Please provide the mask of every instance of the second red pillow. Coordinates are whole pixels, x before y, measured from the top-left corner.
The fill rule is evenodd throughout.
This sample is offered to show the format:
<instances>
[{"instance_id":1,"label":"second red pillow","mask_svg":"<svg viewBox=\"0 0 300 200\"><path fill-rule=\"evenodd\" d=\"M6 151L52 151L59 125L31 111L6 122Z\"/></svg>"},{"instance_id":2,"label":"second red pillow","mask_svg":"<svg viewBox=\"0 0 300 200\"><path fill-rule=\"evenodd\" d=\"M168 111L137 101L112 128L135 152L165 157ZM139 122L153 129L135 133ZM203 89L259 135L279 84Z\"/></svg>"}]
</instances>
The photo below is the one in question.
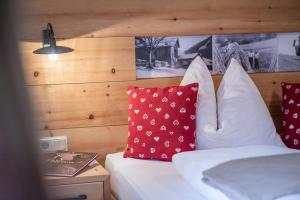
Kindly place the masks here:
<instances>
[{"instance_id":1,"label":"second red pillow","mask_svg":"<svg viewBox=\"0 0 300 200\"><path fill-rule=\"evenodd\" d=\"M300 149L300 84L294 83L287 83L283 82L282 85L282 130L280 135L281 135L283 141L287 146L287 147L295 149Z\"/></svg>"},{"instance_id":2,"label":"second red pillow","mask_svg":"<svg viewBox=\"0 0 300 200\"><path fill-rule=\"evenodd\" d=\"M153 159L170 161L175 153L186 151L190 151L195 149L195 117L198 88L198 83L195 83L184 86L160 88L140 88L132 86L128 86L128 101L129 105L128 116L128 142L124 157L130 157L142 159Z\"/></svg>"}]
</instances>

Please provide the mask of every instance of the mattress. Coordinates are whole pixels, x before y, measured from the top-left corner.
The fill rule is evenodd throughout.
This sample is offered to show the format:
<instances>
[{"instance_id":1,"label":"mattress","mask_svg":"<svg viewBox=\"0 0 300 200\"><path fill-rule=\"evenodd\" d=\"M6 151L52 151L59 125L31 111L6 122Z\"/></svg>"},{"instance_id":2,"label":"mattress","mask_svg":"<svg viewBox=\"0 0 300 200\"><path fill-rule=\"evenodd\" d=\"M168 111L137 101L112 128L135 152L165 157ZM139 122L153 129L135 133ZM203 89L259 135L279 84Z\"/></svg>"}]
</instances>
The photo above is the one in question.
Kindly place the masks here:
<instances>
[{"instance_id":1,"label":"mattress","mask_svg":"<svg viewBox=\"0 0 300 200\"><path fill-rule=\"evenodd\" d=\"M200 191L196 189L180 175L171 162L148 160L142 160L122 157L123 153L121 151L120 153L110 154L106 156L105 168L110 172L111 178L111 187L113 195L119 200L158 200L162 199L173 200L215 200L228 199L219 191L203 183ZM279 198L281 200L300 200L300 193ZM210 164L209 159L210 156L203 156L204 163ZM210 151L202 150L204 155ZM213 151L218 151L217 149Z\"/></svg>"},{"instance_id":2,"label":"mattress","mask_svg":"<svg viewBox=\"0 0 300 200\"><path fill-rule=\"evenodd\" d=\"M191 185L182 178L180 174L176 171L171 162L148 160L143 160L128 158L123 158L123 152L112 154L107 155L105 163L105 168L111 173L111 187L113 195L119 200L151 200L155 199L158 200L162 199L183 200L187 199L190 200L208 200L203 195L191 187Z\"/></svg>"}]
</instances>

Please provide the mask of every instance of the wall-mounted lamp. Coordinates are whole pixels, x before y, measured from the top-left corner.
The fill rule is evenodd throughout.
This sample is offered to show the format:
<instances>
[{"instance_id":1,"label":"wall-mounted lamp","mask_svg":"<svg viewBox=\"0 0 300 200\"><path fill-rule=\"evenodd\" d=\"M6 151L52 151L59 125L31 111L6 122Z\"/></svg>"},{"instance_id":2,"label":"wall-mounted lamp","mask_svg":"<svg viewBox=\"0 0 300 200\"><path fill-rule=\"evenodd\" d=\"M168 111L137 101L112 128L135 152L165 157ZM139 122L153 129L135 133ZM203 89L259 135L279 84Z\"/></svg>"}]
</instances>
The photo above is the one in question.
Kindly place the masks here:
<instances>
[{"instance_id":1,"label":"wall-mounted lamp","mask_svg":"<svg viewBox=\"0 0 300 200\"><path fill-rule=\"evenodd\" d=\"M49 22L47 25L47 29L46 29L42 31L43 41L43 47L33 51L33 53L38 54L48 54L48 56L49 60L54 61L58 59L58 54L66 53L74 51L73 49L68 47L62 46L57 46L56 44L56 40L55 38L53 29L51 24Z\"/></svg>"}]
</instances>

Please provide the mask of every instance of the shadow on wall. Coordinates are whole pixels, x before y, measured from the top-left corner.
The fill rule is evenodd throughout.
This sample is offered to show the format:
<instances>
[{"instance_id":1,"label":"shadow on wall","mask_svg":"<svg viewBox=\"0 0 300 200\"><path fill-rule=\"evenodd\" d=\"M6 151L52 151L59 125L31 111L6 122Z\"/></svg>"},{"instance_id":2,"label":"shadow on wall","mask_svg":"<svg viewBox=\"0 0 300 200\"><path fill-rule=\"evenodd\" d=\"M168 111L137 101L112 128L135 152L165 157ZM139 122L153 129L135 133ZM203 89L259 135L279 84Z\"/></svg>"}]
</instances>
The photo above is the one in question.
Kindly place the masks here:
<instances>
[{"instance_id":1,"label":"shadow on wall","mask_svg":"<svg viewBox=\"0 0 300 200\"><path fill-rule=\"evenodd\" d=\"M21 0L24 8L21 14L23 21L21 24L24 30L21 39L26 40L36 41L41 41L41 31L49 21L54 27L57 39L73 38L78 36L97 37L130 36L141 36L150 35L154 36L169 35L189 35L213 33L241 33L293 31L299 30L299 20L294 16L299 16L295 3L288 4L274 3L267 3L264 1L258 1L254 4L250 1L242 1L236 0L224 1L206 1L199 3L199 0L191 0L187 2L180 0L153 0L149 1L133 0ZM269 16L273 16L272 20Z\"/></svg>"},{"instance_id":2,"label":"shadow on wall","mask_svg":"<svg viewBox=\"0 0 300 200\"><path fill-rule=\"evenodd\" d=\"M159 7L151 1L138 1L102 0L49 0L27 0L23 3L22 24L21 22L23 31L20 39L24 41L41 42L41 32L46 26L48 22L52 23L57 39L61 39L72 38L80 36L93 37L99 36L103 37L108 36L134 36L135 30L139 29L139 24L143 23L140 18L151 20L151 16L155 10L164 13L163 15L172 15L172 13L168 14L174 8L164 7L165 6ZM165 19L173 21L173 18L168 19L168 17Z\"/></svg>"},{"instance_id":3,"label":"shadow on wall","mask_svg":"<svg viewBox=\"0 0 300 200\"><path fill-rule=\"evenodd\" d=\"M270 103L269 104L269 110L271 111L273 120L276 127L277 133L280 133L281 129L281 109L282 99L281 95L280 95L273 90ZM281 84L279 83L274 83L277 84Z\"/></svg>"}]
</instances>

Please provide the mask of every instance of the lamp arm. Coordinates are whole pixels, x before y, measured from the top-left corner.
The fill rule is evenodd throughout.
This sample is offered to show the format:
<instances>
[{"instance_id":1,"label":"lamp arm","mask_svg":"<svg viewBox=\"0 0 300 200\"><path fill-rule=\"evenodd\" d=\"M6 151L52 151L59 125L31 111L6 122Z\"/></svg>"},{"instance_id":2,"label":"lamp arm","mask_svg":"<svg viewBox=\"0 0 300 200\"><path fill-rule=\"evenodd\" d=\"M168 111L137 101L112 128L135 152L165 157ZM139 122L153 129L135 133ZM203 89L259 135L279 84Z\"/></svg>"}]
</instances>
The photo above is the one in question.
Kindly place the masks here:
<instances>
[{"instance_id":1,"label":"lamp arm","mask_svg":"<svg viewBox=\"0 0 300 200\"><path fill-rule=\"evenodd\" d=\"M54 38L54 33L53 28L51 24L52 23L48 23L47 25L47 29L49 32L49 36L53 36Z\"/></svg>"},{"instance_id":2,"label":"lamp arm","mask_svg":"<svg viewBox=\"0 0 300 200\"><path fill-rule=\"evenodd\" d=\"M49 45L55 47L56 45L56 39L54 35L53 27L52 27L51 23L48 23L47 25L47 29L49 36L50 42L51 44Z\"/></svg>"}]
</instances>

